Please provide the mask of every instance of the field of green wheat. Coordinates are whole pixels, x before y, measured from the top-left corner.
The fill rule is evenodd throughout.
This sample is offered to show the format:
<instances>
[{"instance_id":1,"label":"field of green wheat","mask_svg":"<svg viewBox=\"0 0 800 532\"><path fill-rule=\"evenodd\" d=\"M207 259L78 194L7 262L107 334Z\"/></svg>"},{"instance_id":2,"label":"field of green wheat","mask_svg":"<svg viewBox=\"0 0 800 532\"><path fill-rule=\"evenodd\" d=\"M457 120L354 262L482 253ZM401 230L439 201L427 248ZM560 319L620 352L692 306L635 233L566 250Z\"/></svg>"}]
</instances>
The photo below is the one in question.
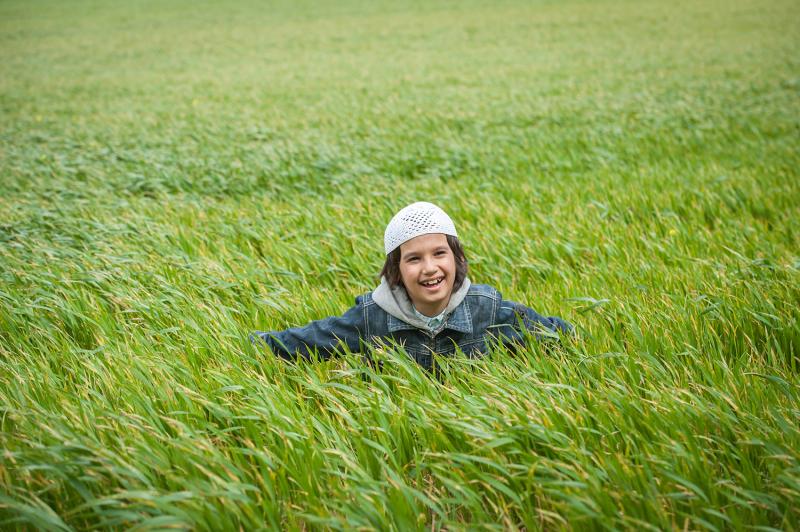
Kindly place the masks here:
<instances>
[{"instance_id":1,"label":"field of green wheat","mask_svg":"<svg viewBox=\"0 0 800 532\"><path fill-rule=\"evenodd\" d=\"M800 520L800 24L797 0L373 1L208 1L2 0L0 15L0 529L377 530L504 529L795 530ZM380 372L352 353L328 361L288 363L249 343L250 331L282 329L346 311L356 296L374 288L383 262L383 228L398 208L419 200L436 202L454 218L467 254L472 282L494 285L506 297L576 324L577 336L546 347L532 340L518 353L497 350L482 360L443 359L439 377L426 374L399 349L388 350Z\"/></svg>"}]
</instances>

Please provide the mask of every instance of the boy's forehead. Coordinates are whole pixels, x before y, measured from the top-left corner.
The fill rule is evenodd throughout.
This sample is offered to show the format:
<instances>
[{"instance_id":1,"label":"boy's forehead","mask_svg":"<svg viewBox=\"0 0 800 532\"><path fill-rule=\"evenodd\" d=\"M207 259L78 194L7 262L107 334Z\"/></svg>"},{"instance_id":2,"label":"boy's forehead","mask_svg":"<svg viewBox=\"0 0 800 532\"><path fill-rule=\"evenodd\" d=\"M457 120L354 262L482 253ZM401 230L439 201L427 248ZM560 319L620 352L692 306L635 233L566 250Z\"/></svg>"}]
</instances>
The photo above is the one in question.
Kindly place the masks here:
<instances>
[{"instance_id":1,"label":"boy's forehead","mask_svg":"<svg viewBox=\"0 0 800 532\"><path fill-rule=\"evenodd\" d=\"M420 235L405 242L400 246L401 256L412 252L419 252L440 247L441 246L448 246L446 235L441 233L432 233L430 234Z\"/></svg>"}]
</instances>

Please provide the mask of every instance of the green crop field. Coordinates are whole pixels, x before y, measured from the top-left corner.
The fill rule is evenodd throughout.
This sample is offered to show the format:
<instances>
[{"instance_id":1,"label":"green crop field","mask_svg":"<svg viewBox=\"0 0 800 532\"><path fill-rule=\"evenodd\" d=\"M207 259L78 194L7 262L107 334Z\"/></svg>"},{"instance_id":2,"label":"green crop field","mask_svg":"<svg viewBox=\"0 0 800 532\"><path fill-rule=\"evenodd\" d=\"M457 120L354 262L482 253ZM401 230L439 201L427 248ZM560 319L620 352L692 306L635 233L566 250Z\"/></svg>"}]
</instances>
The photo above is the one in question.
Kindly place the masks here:
<instances>
[{"instance_id":1,"label":"green crop field","mask_svg":"<svg viewBox=\"0 0 800 532\"><path fill-rule=\"evenodd\" d=\"M795 0L390 2L386 1L258 2L2 0L0 15L0 529L257 529L564 529L797 530L800 519L800 3ZM512 299L576 324L577 336L547 347L532 340L516 354L499 348L488 357L443 359L439 378L420 370L400 349L387 350L383 371L373 370L358 353L318 362L287 363L248 342L250 331L282 329L346 311L356 296L375 288L383 259L383 231L393 212L418 199L439 204L454 218L468 257L472 282L490 284Z\"/></svg>"}]
</instances>

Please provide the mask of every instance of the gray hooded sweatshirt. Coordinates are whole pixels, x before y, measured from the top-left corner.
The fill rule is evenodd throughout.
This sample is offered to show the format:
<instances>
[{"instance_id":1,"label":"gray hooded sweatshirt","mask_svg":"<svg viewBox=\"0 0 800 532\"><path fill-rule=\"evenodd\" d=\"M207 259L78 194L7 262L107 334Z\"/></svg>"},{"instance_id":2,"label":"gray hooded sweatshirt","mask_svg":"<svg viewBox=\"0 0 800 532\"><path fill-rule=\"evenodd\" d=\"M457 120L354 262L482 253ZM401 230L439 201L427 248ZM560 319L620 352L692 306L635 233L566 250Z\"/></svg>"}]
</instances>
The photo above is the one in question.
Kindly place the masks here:
<instances>
[{"instance_id":1,"label":"gray hooded sweatshirt","mask_svg":"<svg viewBox=\"0 0 800 532\"><path fill-rule=\"evenodd\" d=\"M400 286L391 287L383 276L380 285L372 292L372 298L379 307L392 316L422 330L429 330L426 322L416 315L413 305L404 288ZM443 328L452 312L463 302L471 285L470 281L466 276L460 288L453 292L444 311L444 318L440 326L433 333L437 333Z\"/></svg>"}]
</instances>

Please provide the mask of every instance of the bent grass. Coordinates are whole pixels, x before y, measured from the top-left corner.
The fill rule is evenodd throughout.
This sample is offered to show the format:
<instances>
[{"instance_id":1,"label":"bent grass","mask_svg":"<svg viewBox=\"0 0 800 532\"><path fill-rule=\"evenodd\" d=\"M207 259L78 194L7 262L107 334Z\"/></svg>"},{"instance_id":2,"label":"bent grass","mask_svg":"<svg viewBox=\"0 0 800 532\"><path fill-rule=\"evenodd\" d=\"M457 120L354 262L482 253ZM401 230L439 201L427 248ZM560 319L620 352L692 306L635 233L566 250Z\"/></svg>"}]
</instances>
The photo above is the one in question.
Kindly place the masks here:
<instances>
[{"instance_id":1,"label":"bent grass","mask_svg":"<svg viewBox=\"0 0 800 532\"><path fill-rule=\"evenodd\" d=\"M799 215L796 3L706 0L680 7L654 2L435 4L402 9L387 3L255 6L248 3L119 5L4 2L0 7L0 519L4 528L354 529L564 528L729 529L797 527L800 493L798 382ZM427 375L395 348L371 355L384 359L381 372L349 352L332 361L287 364L248 344L250 331L280 329L342 312L377 281L384 224L399 207L421 198L441 204L458 223L474 281L496 285L506 296L576 323L578 336L557 346L530 342L516 354L499 349L483 359L443 359L439 376Z\"/></svg>"}]
</instances>

